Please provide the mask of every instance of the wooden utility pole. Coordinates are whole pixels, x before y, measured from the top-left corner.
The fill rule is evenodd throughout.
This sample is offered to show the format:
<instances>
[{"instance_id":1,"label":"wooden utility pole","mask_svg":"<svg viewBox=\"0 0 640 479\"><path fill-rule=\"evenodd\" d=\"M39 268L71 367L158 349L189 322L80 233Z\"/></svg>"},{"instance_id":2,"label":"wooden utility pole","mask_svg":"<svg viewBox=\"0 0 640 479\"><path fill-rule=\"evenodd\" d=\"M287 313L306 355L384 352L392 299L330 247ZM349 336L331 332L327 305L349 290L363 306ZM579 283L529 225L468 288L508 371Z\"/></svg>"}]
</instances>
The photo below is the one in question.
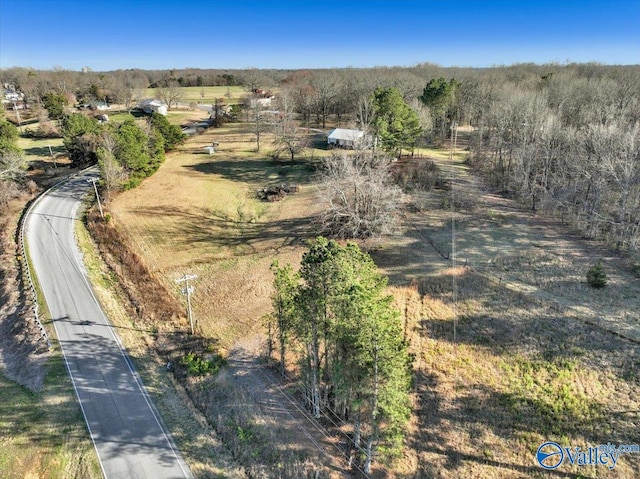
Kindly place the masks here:
<instances>
[{"instance_id":1,"label":"wooden utility pole","mask_svg":"<svg viewBox=\"0 0 640 479\"><path fill-rule=\"evenodd\" d=\"M94 189L102 220L103 219L104 219L103 209L102 208L101 203L96 184L97 178L91 178L87 180L87 181L93 184Z\"/></svg>"},{"instance_id":2,"label":"wooden utility pole","mask_svg":"<svg viewBox=\"0 0 640 479\"><path fill-rule=\"evenodd\" d=\"M197 278L197 275L188 275L186 274L181 278L175 281L178 283L185 283L185 287L182 289L182 293L187 296L187 307L188 317L190 325L192 336L194 333L194 324L192 312L191 301L190 299L195 287L189 285L189 281Z\"/></svg>"}]
</instances>

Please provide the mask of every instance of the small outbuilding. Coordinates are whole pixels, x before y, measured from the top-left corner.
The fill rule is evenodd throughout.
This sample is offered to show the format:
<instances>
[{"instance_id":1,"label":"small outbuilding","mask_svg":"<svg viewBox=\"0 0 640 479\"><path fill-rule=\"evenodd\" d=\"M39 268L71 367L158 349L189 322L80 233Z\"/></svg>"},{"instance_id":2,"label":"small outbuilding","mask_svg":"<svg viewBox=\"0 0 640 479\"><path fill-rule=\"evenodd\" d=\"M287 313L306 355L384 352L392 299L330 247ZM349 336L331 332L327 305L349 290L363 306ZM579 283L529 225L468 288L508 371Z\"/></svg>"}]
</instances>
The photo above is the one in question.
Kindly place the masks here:
<instances>
[{"instance_id":1,"label":"small outbuilding","mask_svg":"<svg viewBox=\"0 0 640 479\"><path fill-rule=\"evenodd\" d=\"M168 111L168 106L163 102L159 100L153 99L146 99L139 102L138 107L143 111L148 114L157 113L166 116Z\"/></svg>"},{"instance_id":2,"label":"small outbuilding","mask_svg":"<svg viewBox=\"0 0 640 479\"><path fill-rule=\"evenodd\" d=\"M94 111L104 111L109 110L109 106L106 102L98 101L93 101L88 104L89 109L90 109Z\"/></svg>"},{"instance_id":3,"label":"small outbuilding","mask_svg":"<svg viewBox=\"0 0 640 479\"><path fill-rule=\"evenodd\" d=\"M327 138L327 143L330 145L351 148L365 141L365 134L362 130L348 129L337 128L330 131Z\"/></svg>"}]
</instances>

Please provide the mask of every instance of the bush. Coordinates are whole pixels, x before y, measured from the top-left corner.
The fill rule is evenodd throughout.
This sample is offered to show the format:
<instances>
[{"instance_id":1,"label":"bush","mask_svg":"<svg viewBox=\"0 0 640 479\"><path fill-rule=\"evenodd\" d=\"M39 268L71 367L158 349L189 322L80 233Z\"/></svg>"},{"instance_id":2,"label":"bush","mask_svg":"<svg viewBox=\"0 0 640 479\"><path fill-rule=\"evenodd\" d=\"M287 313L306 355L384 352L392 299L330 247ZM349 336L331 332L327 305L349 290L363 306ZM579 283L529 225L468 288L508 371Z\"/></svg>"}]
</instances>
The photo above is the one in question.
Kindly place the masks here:
<instances>
[{"instance_id":1,"label":"bush","mask_svg":"<svg viewBox=\"0 0 640 479\"><path fill-rule=\"evenodd\" d=\"M212 359L204 359L198 355L192 352L189 352L181 358L180 363L185 366L189 374L193 376L204 376L217 373L220 368L225 362L223 358L219 356L216 356Z\"/></svg>"},{"instance_id":2,"label":"bush","mask_svg":"<svg viewBox=\"0 0 640 479\"><path fill-rule=\"evenodd\" d=\"M595 288L602 288L607 284L608 280L607 276L602 264L602 260L598 260L598 261L595 265L591 267L587 273L586 278L589 285Z\"/></svg>"}]
</instances>

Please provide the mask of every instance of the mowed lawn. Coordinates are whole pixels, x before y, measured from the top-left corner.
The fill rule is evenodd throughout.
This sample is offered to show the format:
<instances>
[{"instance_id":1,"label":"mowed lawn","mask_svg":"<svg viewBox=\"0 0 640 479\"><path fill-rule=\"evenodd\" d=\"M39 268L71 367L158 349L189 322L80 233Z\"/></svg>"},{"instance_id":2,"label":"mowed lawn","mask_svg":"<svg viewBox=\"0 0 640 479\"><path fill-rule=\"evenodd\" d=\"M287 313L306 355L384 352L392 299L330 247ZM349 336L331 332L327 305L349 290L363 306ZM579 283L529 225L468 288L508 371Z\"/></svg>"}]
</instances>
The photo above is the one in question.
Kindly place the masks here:
<instances>
[{"instance_id":1,"label":"mowed lawn","mask_svg":"<svg viewBox=\"0 0 640 479\"><path fill-rule=\"evenodd\" d=\"M136 189L123 193L108 206L118 226L122 228L155 274L178 292L175 280L186 273L198 275L193 296L194 313L203 333L220 339L223 345L230 346L236 338L258 326L260 317L269 311L272 275L269 268L273 259L278 258L284 262L298 262L306 239L313 235L312 219L319 208L313 181L314 169L309 159L293 162L275 162L265 155L272 147L268 138L262 140L263 151L256 154L253 136L245 131L245 124L231 124L221 129L209 129L205 134L191 139L177 151L169 154L160 170ZM300 184L302 191L275 203L262 202L256 198L256 189L280 183ZM213 155L208 155L203 148L215 142L220 143Z\"/></svg>"}]
</instances>

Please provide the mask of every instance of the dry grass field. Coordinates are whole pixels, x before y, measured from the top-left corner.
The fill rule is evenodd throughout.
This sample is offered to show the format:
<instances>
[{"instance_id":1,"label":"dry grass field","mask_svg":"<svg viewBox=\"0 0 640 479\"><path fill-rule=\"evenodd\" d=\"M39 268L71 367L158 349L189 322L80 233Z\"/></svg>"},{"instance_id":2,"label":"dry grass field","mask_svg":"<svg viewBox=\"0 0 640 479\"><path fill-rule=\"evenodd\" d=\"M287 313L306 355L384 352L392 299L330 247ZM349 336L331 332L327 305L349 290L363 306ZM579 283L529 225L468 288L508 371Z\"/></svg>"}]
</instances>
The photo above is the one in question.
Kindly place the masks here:
<instances>
[{"instance_id":1,"label":"dry grass field","mask_svg":"<svg viewBox=\"0 0 640 479\"><path fill-rule=\"evenodd\" d=\"M394 467L396 478L453 477L504 478L549 476L535 464L535 451L546 439L584 448L604 443L640 444L640 414L638 408L640 354L639 339L640 284L629 269L627 260L572 234L556 222L533 216L512 202L493 195L468 173L460 151L448 162L446 152L423 151L433 157L445 177L456 171L454 195L444 189L413 197L414 207L404 215L399 235L368 241L363 245L388 276L406 323L407 336L415 357L414 414L404 456ZM189 140L180 150L169 155L161 169L138 188L118 196L109 207L116 227L123 231L155 275L180 297L175 280L186 273L195 274L194 310L200 332L230 351L237 340L261 333L260 317L270 309L271 260L298 263L306 239L314 234L313 218L319 209L313 183L312 161L275 163L254 151L255 144L240 124L234 124ZM606 477L631 478L640 476L640 454L626 454L611 471L601 466L561 466L557 477ZM277 203L264 203L255 199L256 188L284 182L300 184L301 192ZM585 285L585 270L602 256L611 282L604 290L593 290ZM455 208L456 264L450 261L452 200ZM216 140L221 144L214 155L204 155L202 147ZM322 152L316 150L307 155L316 159Z\"/></svg>"},{"instance_id":2,"label":"dry grass field","mask_svg":"<svg viewBox=\"0 0 640 479\"><path fill-rule=\"evenodd\" d=\"M122 228L155 274L178 293L175 281L185 273L196 274L194 301L195 315L203 334L218 338L225 347L231 346L238 337L260 329L258 318L268 310L271 278L269 267L274 258L294 262L299 260L305 239L312 236L310 220L318 210L314 187L311 183L314 171L310 156L318 154L311 150L303 161L275 163L264 155L270 146L263 146L264 154L255 154L255 141L245 133L241 124L231 124L218 130L210 129L204 134L190 140L176 152L169 154L166 162L150 181L119 196L109 207L118 226ZM255 198L257 188L286 182L301 185L301 192L278 203L266 203ZM208 155L203 148L215 141L220 143L213 155Z\"/></svg>"}]
</instances>

